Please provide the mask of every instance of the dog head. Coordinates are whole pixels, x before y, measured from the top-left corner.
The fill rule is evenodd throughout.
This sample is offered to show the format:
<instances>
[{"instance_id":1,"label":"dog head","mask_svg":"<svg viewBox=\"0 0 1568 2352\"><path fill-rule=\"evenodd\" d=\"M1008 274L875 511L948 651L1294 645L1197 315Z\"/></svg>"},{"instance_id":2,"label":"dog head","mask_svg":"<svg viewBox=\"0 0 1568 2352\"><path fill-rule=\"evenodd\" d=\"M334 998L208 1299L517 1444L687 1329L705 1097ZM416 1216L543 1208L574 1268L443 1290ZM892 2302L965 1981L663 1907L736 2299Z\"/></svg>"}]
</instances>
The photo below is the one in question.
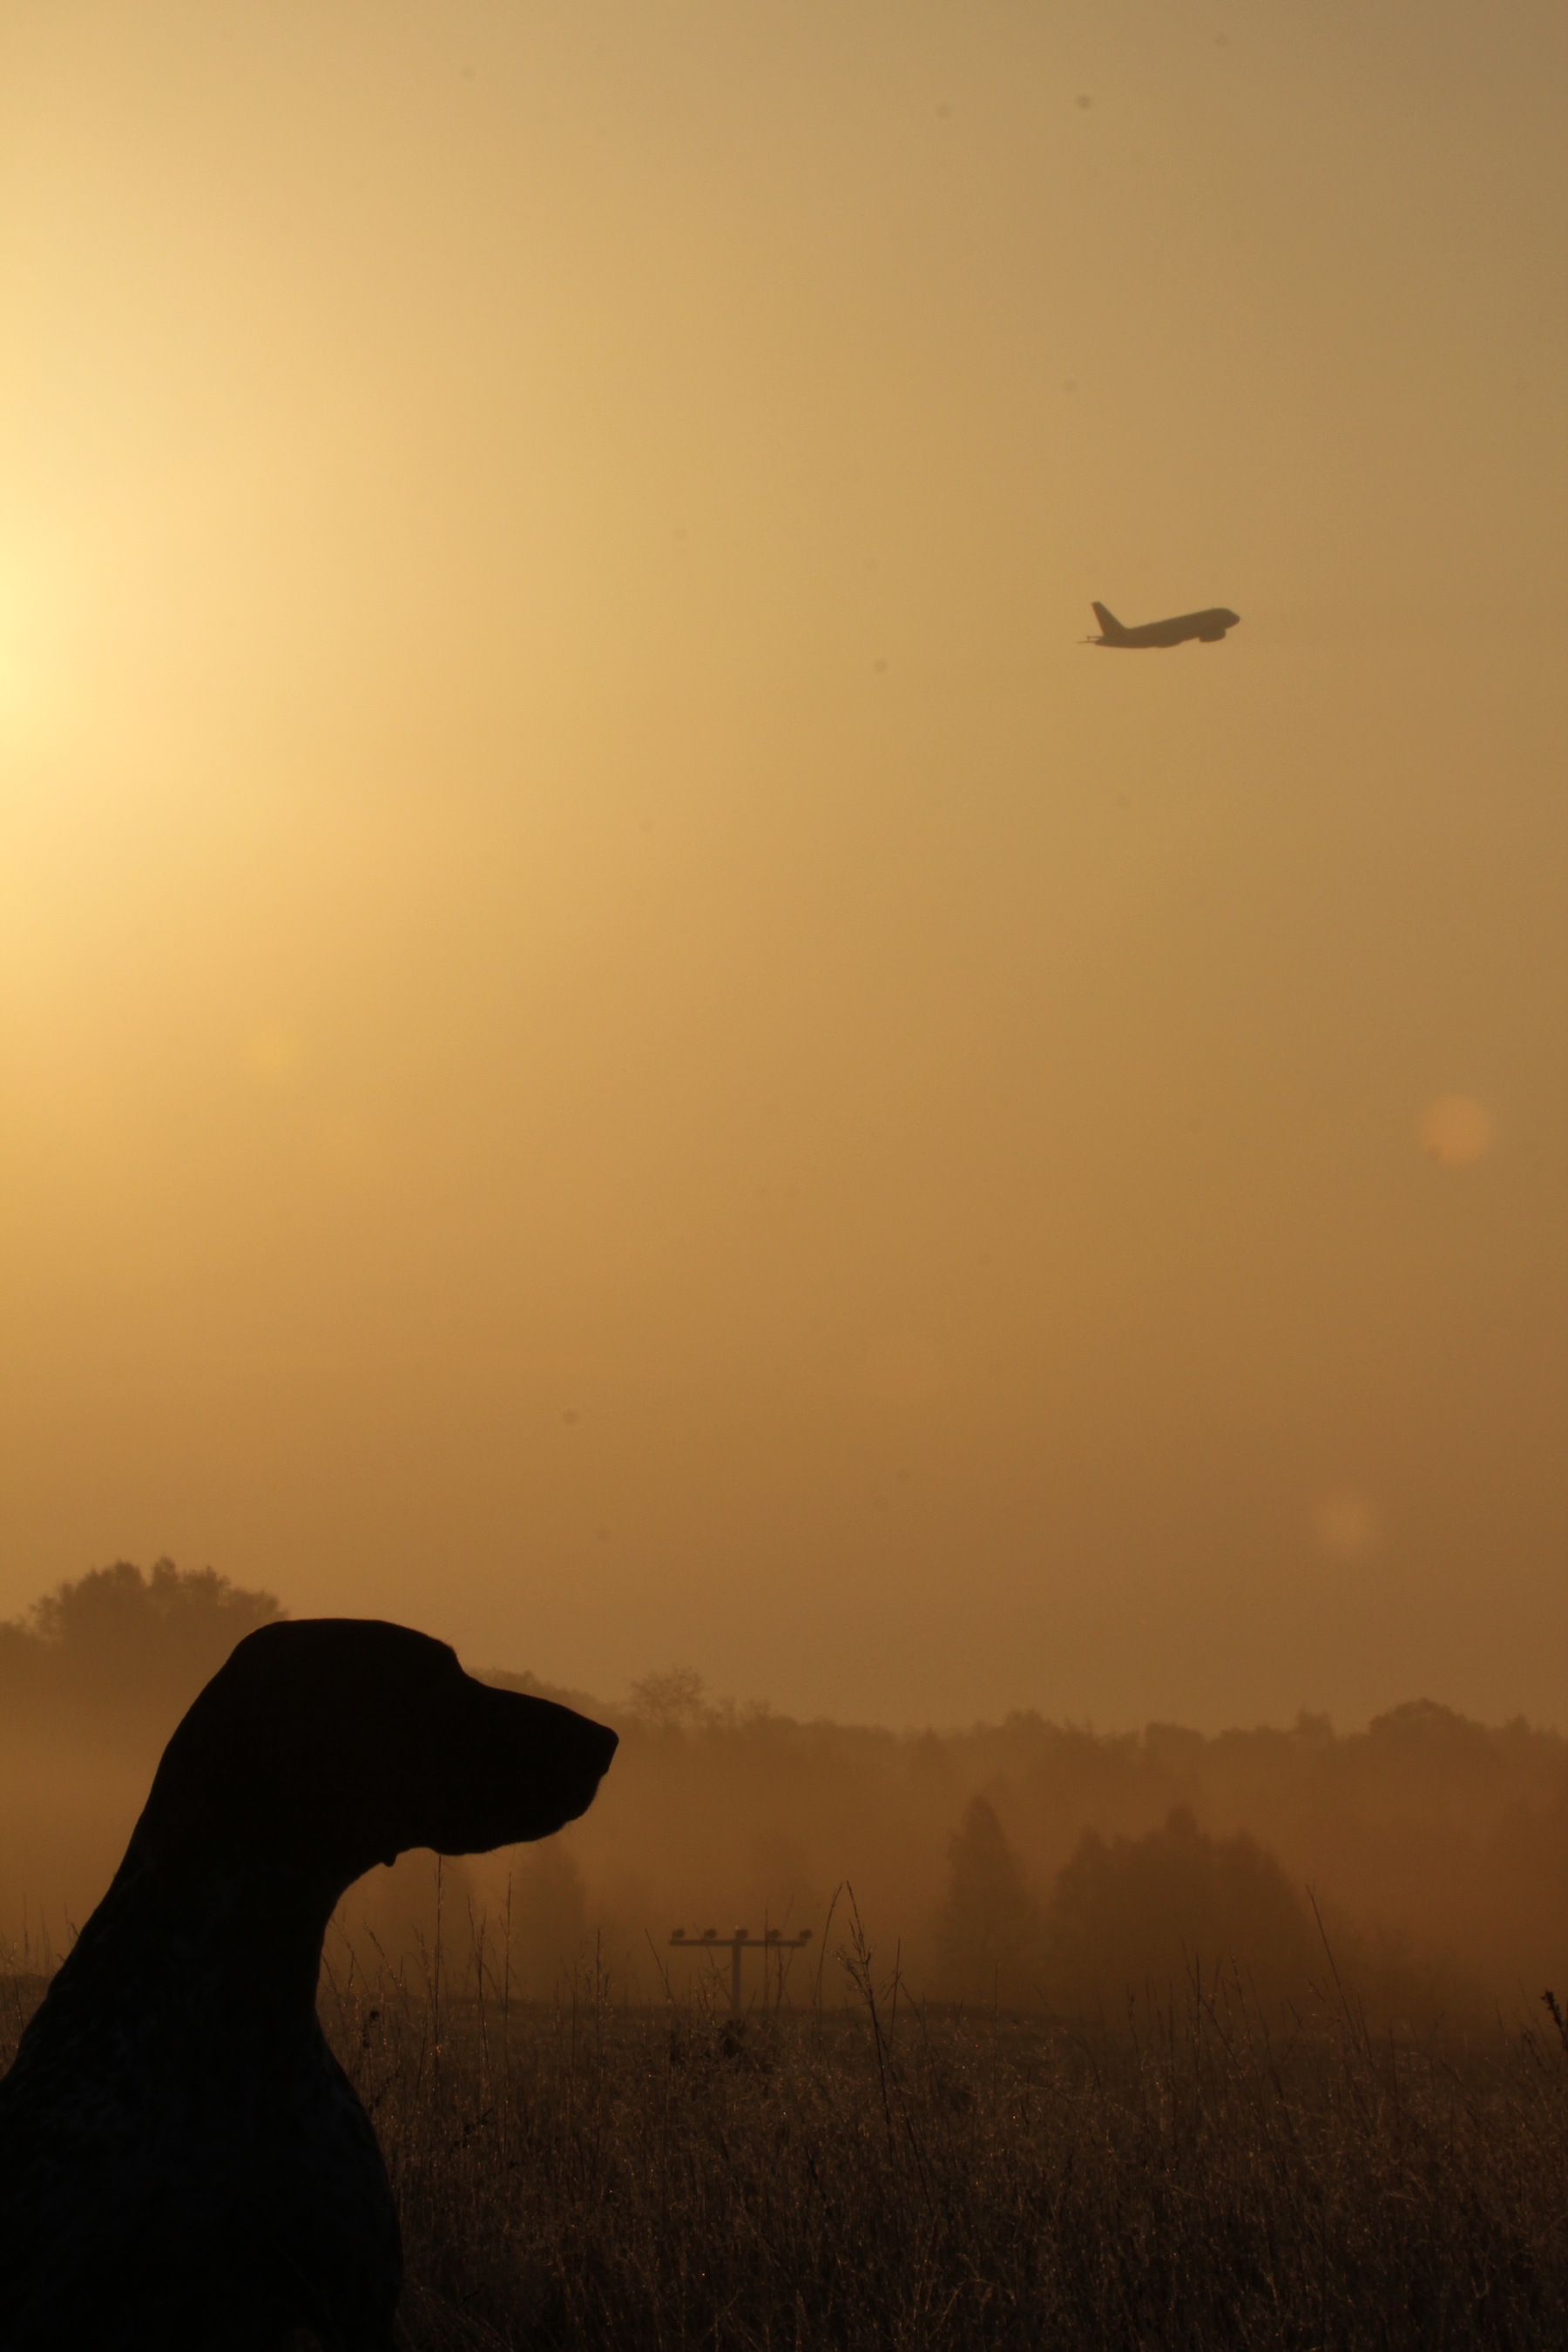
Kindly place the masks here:
<instances>
[{"instance_id":1,"label":"dog head","mask_svg":"<svg viewBox=\"0 0 1568 2352\"><path fill-rule=\"evenodd\" d=\"M536 1697L496 1690L465 1674L449 1646L406 1628L375 1620L322 1619L270 1623L244 1639L188 1710L167 1746L133 1842L161 1855L242 1849L323 1864L344 1882L414 1846L462 1855L548 1835L585 1811L617 1746L616 1734L568 1708Z\"/></svg>"}]
</instances>

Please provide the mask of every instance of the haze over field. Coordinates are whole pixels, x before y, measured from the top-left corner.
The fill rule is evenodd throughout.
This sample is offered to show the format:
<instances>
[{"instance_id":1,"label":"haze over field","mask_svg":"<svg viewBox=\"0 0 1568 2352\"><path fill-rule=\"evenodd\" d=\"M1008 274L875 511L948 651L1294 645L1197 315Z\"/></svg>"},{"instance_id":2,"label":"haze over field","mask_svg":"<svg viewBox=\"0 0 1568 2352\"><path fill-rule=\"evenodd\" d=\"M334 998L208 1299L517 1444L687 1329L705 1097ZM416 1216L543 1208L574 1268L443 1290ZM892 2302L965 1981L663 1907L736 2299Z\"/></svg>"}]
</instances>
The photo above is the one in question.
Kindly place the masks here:
<instances>
[{"instance_id":1,"label":"haze over field","mask_svg":"<svg viewBox=\"0 0 1568 2352\"><path fill-rule=\"evenodd\" d=\"M689 1669L650 1675L610 1703L492 1669L489 1680L573 1702L619 1733L616 1760L585 1816L542 1843L443 1863L417 1849L349 1888L328 1948L328 1982L341 1984L350 1951L367 1980L474 1982L480 1951L501 1990L546 2001L605 1979L619 1997L730 1998L729 1966L701 1938L805 1930L805 1945L742 1965L747 2007L842 1996L838 1959L856 1916L915 1997L1085 2013L1119 2010L1130 1990L1180 1986L1195 1968L1237 1970L1268 2003L1335 2000L1324 1936L1339 1979L1383 2021L1469 2027L1526 2022L1568 1950L1568 1738L1521 1721L1488 1727L1428 1701L1387 1709L1363 1733L1338 1736L1325 1717L1212 1738L1168 1722L1118 1736L1051 1722L1032 1712L946 1734L810 1721L714 1700ZM132 1832L170 1731L239 1638L283 1614L278 1599L161 1561L147 1575L123 1562L64 1585L0 1632L0 1974L38 1972L100 1901Z\"/></svg>"},{"instance_id":2,"label":"haze over field","mask_svg":"<svg viewBox=\"0 0 1568 2352\"><path fill-rule=\"evenodd\" d=\"M0 14L0 1619L97 1563L171 1554L316 1612L395 1616L563 1685L615 1695L663 1661L797 1716L950 1725L1023 1708L1102 1725L1367 1719L1422 1696L1483 1719L1568 1723L1568 1124L1563 21L1543 0L1405 6L802 6L92 5L14 0ZM1096 597L1129 624L1218 604L1242 614L1226 644L1136 656L1082 647Z\"/></svg>"}]
</instances>

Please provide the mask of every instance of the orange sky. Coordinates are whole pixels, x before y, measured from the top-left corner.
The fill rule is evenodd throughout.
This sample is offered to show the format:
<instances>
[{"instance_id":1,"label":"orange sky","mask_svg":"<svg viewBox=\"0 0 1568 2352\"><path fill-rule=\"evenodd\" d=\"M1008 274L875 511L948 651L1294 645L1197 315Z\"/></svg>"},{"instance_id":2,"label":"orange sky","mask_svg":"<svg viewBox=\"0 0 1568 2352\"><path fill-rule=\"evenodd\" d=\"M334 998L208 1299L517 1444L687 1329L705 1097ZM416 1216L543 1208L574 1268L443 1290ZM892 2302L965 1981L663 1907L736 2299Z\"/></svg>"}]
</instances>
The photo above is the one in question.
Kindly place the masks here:
<instances>
[{"instance_id":1,"label":"orange sky","mask_svg":"<svg viewBox=\"0 0 1568 2352\"><path fill-rule=\"evenodd\" d=\"M1365 1715L1408 1696L1568 1723L1568 1055L1563 20L1549 5L857 6L9 3L0 7L1 1615L94 1562L166 1552L316 1610L398 1615L492 1661L606 1692L675 1659L789 1709L951 1721L1024 1705L1102 1723ZM1096 595L1129 622L1220 601L1244 615L1225 646L1116 656L1081 646Z\"/></svg>"}]
</instances>

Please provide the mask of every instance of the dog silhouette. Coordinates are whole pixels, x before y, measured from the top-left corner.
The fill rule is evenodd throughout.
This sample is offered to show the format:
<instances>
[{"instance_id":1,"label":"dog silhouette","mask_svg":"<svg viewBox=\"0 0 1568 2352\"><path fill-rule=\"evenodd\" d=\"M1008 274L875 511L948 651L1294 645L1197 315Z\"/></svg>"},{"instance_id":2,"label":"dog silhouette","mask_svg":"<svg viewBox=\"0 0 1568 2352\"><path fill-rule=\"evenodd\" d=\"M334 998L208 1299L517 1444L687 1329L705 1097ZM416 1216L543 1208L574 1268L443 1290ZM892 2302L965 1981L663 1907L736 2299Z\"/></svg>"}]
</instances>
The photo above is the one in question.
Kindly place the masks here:
<instances>
[{"instance_id":1,"label":"dog silhouette","mask_svg":"<svg viewBox=\"0 0 1568 2352\"><path fill-rule=\"evenodd\" d=\"M396 2208L371 2123L320 2031L314 2002L325 1929L340 1896L366 1870L416 1846L458 1855L549 1835L586 1810L618 1744L615 1733L557 1704L493 1689L465 1675L450 1647L409 1629L379 1621L322 1620L269 1623L241 1642L174 1730L117 1874L29 2023L0 2092L0 2352L262 2352L304 2326L331 2352L386 2352L402 2278Z\"/></svg>"}]
</instances>

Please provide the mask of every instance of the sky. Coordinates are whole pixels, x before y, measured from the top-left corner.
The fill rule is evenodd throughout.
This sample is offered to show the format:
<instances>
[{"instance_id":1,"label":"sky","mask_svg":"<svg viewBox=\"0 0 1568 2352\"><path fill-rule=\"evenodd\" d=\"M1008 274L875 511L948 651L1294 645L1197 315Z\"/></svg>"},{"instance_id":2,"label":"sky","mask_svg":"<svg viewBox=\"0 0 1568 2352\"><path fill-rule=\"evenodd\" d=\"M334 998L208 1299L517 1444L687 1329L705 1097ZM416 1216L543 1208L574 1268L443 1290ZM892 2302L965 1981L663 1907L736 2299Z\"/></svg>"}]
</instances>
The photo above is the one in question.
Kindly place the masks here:
<instances>
[{"instance_id":1,"label":"sky","mask_svg":"<svg viewBox=\"0 0 1568 2352\"><path fill-rule=\"evenodd\" d=\"M1409 1697L1568 1725L1568 165L1561 135L1568 29L1547 0L984 5L435 0L0 1L0 1616L94 1564L171 1555L316 1612L398 1617L494 1664L605 1695L671 1664L789 1712L949 1725L1025 1706L1097 1726L1366 1717ZM1242 615L1225 644L1135 655L1086 646L1096 597L1129 624L1219 603Z\"/></svg>"}]
</instances>

